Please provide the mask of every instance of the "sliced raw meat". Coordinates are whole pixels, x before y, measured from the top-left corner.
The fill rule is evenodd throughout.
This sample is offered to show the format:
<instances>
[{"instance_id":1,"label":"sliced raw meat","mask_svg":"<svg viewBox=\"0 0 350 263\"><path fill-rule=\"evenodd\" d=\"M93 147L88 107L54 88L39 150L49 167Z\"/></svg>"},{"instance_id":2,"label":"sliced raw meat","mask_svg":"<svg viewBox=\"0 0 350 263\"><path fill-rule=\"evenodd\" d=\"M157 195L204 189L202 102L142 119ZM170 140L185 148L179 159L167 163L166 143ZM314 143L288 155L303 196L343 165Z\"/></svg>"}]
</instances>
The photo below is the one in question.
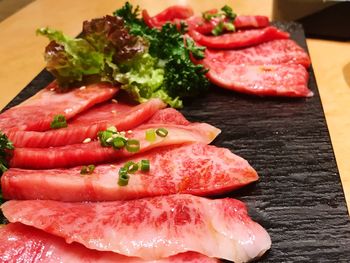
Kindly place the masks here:
<instances>
[{"instance_id":1,"label":"sliced raw meat","mask_svg":"<svg viewBox=\"0 0 350 263\"><path fill-rule=\"evenodd\" d=\"M26 131L44 131L50 129L50 123L52 122L55 115L61 114L65 116L67 120L73 117L77 114L85 110L98 103L109 100L117 93L119 89L106 83L101 83L84 86L70 90L66 92L58 92L59 88L55 81L35 95L19 105L12 108L6 111L0 115L0 130L6 133L17 130Z\"/></svg>"},{"instance_id":2,"label":"sliced raw meat","mask_svg":"<svg viewBox=\"0 0 350 263\"><path fill-rule=\"evenodd\" d=\"M244 204L237 200L228 198L214 200L188 195L173 195L125 201L104 202L96 203L68 203L53 201L32 200L28 201L9 201L1 206L3 213L10 222L20 222L64 238L68 243L77 242L91 249L116 252L123 255L140 257L148 260L168 257L182 252L191 251L197 252L210 257L222 258L236 262L246 262L262 255L271 245L271 240L265 229L250 219Z\"/></svg>"},{"instance_id":3,"label":"sliced raw meat","mask_svg":"<svg viewBox=\"0 0 350 263\"><path fill-rule=\"evenodd\" d=\"M221 87L239 92L261 96L275 96L298 97L309 97L314 94L308 89L308 73L302 65L295 64L273 65L263 65L259 66L251 65L242 65L224 64L220 62L216 62L209 65L210 70L207 74L207 76L211 82Z\"/></svg>"},{"instance_id":4,"label":"sliced raw meat","mask_svg":"<svg viewBox=\"0 0 350 263\"><path fill-rule=\"evenodd\" d=\"M116 150L110 147L102 147L99 141L93 141L89 143L75 144L65 146L48 148L15 148L12 159L10 161L10 167L37 169L45 169L71 167L82 165L96 164L104 162L109 162L117 160L124 157L128 157L136 153L131 153L126 150ZM194 123L189 125L155 124L151 124L143 125L133 130L132 133L127 133L126 137L138 140L140 143L140 153L159 147L173 145L178 145L188 143L199 142L207 144L213 141L220 132L220 130L206 123ZM168 135L164 138L158 136L155 142L148 142L145 137L145 132L150 129L157 129L162 127L168 130Z\"/></svg>"},{"instance_id":5,"label":"sliced raw meat","mask_svg":"<svg viewBox=\"0 0 350 263\"><path fill-rule=\"evenodd\" d=\"M68 123L68 127L44 132L26 131L11 131L6 134L16 147L28 147L43 148L81 143L87 138L93 139L96 138L98 131L104 130L113 125L120 131L128 130L134 128L147 120L156 112L160 109L166 106L160 99L152 99L147 102L134 106L122 103L117 103L111 102L96 106L92 108L73 119Z\"/></svg>"},{"instance_id":6,"label":"sliced raw meat","mask_svg":"<svg viewBox=\"0 0 350 263\"><path fill-rule=\"evenodd\" d=\"M4 226L0 226L0 262L11 262L52 263L56 262L69 263L89 263L93 262L102 263L110 263L114 262L125 263L178 263L182 262L197 263L214 263L219 261L193 252L189 252L173 256L165 259L154 261L147 261L137 258L124 256L111 252L104 252L88 249L80 244L76 243L72 244L67 244L62 238L51 235L35 228L18 223L11 223Z\"/></svg>"},{"instance_id":7,"label":"sliced raw meat","mask_svg":"<svg viewBox=\"0 0 350 263\"><path fill-rule=\"evenodd\" d=\"M234 23L235 27L240 29L241 28L261 28L266 27L270 25L269 18L266 16L257 15L255 16L250 16L240 15L235 18Z\"/></svg>"},{"instance_id":8,"label":"sliced raw meat","mask_svg":"<svg viewBox=\"0 0 350 263\"><path fill-rule=\"evenodd\" d=\"M214 194L221 194L244 186L259 179L258 175L245 159L231 153L228 149L202 144L192 144L188 145L168 147L144 153L129 159L136 162L146 159L150 161L150 172L137 172L131 175L127 186L118 186L118 171L125 164L126 160L110 165L98 165L92 175L80 175L81 167L66 169L44 170L27 170L11 168L5 172L1 178L2 191L5 199L23 199L32 200L36 199L66 201L108 201L134 199L143 197L182 193L206 196Z\"/></svg>"},{"instance_id":9,"label":"sliced raw meat","mask_svg":"<svg viewBox=\"0 0 350 263\"><path fill-rule=\"evenodd\" d=\"M142 16L145 23L151 28L161 28L165 23L170 22L174 22L176 23L186 19L192 16L194 12L192 8L191 8L187 6L175 5L167 8L158 14L152 17L151 17L147 11L148 10L143 10L142 12Z\"/></svg>"},{"instance_id":10,"label":"sliced raw meat","mask_svg":"<svg viewBox=\"0 0 350 263\"><path fill-rule=\"evenodd\" d=\"M170 124L185 125L189 125L190 123L181 113L176 110L172 108L166 108L155 113L147 122L147 124Z\"/></svg>"},{"instance_id":11,"label":"sliced raw meat","mask_svg":"<svg viewBox=\"0 0 350 263\"><path fill-rule=\"evenodd\" d=\"M232 49L246 47L255 45L277 39L289 39L289 34L285 32L281 31L274 27L270 26L260 29L256 29L244 30L231 33L226 33L222 35L218 36L206 36L195 30L189 30L189 34L198 44L209 48L222 49Z\"/></svg>"},{"instance_id":12,"label":"sliced raw meat","mask_svg":"<svg viewBox=\"0 0 350 263\"><path fill-rule=\"evenodd\" d=\"M281 40L275 40L260 44L260 45L239 50L220 50L206 49L205 54L205 58L201 61L205 66L210 67L211 62L220 62L226 65L260 65L283 64L300 64L306 67L310 67L310 59L307 53L296 43L292 40L288 39L283 39Z\"/></svg>"},{"instance_id":13,"label":"sliced raw meat","mask_svg":"<svg viewBox=\"0 0 350 263\"><path fill-rule=\"evenodd\" d=\"M261 28L266 27L270 25L269 18L265 16L244 16L240 15L236 17L234 21L234 25L236 29L244 29ZM198 16L193 16L186 20L187 24L188 22L189 27L191 30L195 30L200 33L206 35L211 35L212 30L218 25L221 20L221 19L212 18L210 21L205 21L202 17ZM227 18L226 20L224 21L229 22Z\"/></svg>"}]
</instances>

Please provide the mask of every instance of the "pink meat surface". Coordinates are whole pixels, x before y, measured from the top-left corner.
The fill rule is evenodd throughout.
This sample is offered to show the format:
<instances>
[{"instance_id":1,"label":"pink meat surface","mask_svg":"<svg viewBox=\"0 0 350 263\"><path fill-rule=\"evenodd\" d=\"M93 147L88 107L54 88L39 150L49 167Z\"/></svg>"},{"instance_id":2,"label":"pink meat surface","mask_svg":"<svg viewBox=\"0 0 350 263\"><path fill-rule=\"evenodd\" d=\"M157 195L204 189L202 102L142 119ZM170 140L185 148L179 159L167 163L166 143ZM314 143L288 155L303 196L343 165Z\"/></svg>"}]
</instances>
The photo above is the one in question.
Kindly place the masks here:
<instances>
[{"instance_id":1,"label":"pink meat surface","mask_svg":"<svg viewBox=\"0 0 350 263\"><path fill-rule=\"evenodd\" d=\"M224 63L230 65L259 65L292 64L300 64L306 67L310 67L310 59L307 53L296 43L292 40L288 39L281 39L268 42L252 47L242 49L238 50L220 50L206 49L205 53L205 57L202 61L204 65L210 66L211 62L219 62Z\"/></svg>"},{"instance_id":2,"label":"pink meat surface","mask_svg":"<svg viewBox=\"0 0 350 263\"><path fill-rule=\"evenodd\" d=\"M184 193L205 196L224 193L244 186L259 179L258 175L246 160L234 154L227 149L203 144L191 144L178 147L176 146L157 149L111 165L100 165L96 167L92 175L80 175L81 167L66 169L42 170L27 170L11 168L5 172L1 178L2 191L5 199L24 199L29 200L33 199L68 201L105 201L124 200L179 193ZM144 159L150 160L150 172L137 172L131 175L127 186L118 186L118 170L128 161L139 162Z\"/></svg>"},{"instance_id":3,"label":"pink meat surface","mask_svg":"<svg viewBox=\"0 0 350 263\"><path fill-rule=\"evenodd\" d=\"M118 92L119 88L111 86L110 84L102 83L94 84L73 89L66 92L58 92L59 88L55 81L35 95L24 102L6 111L0 115L0 130L5 133L12 131L44 131L50 129L50 124L53 120L53 116L60 114L65 115L66 119L70 119L79 113L89 108L98 103L109 100Z\"/></svg>"},{"instance_id":4,"label":"pink meat surface","mask_svg":"<svg viewBox=\"0 0 350 263\"><path fill-rule=\"evenodd\" d=\"M59 262L64 263L110 263L114 262L125 263L180 263L184 262L195 263L214 263L219 261L193 252L189 252L177 255L164 259L152 261L147 261L137 258L124 256L111 252L104 252L88 249L80 244L76 243L72 244L67 244L62 238L51 235L41 230L18 223L11 223L4 226L0 226L0 262L7 263L17 262L30 263L55 263Z\"/></svg>"},{"instance_id":5,"label":"pink meat surface","mask_svg":"<svg viewBox=\"0 0 350 263\"><path fill-rule=\"evenodd\" d=\"M197 252L210 257L221 258L236 262L245 262L259 257L267 251L271 245L270 237L264 228L250 219L244 204L237 200L228 198L214 200L188 195L173 195L125 201L104 202L96 203L68 203L53 201L32 200L28 201L9 201L1 206L3 213L10 222L18 222L34 227L63 238L69 243L76 242L82 244L88 248L103 251L109 251L128 256L134 256L149 260L164 258L184 252L190 251Z\"/></svg>"},{"instance_id":6,"label":"pink meat surface","mask_svg":"<svg viewBox=\"0 0 350 263\"><path fill-rule=\"evenodd\" d=\"M218 36L207 36L202 34L195 30L189 30L189 34L198 44L209 48L218 49L234 49L252 46L262 43L277 39L285 39L289 38L289 34L285 32L281 31L274 27L270 26L260 29L256 29L244 30L231 33L226 33L222 35Z\"/></svg>"},{"instance_id":7,"label":"pink meat surface","mask_svg":"<svg viewBox=\"0 0 350 263\"><path fill-rule=\"evenodd\" d=\"M46 169L72 167L80 165L98 164L98 163L114 161L124 157L128 157L135 154L129 152L125 149L120 150L116 150L111 147L102 147L99 141L93 141L89 143L75 144L64 146L48 148L15 148L13 155L10 161L10 167L34 169ZM157 124L150 124L142 125L132 131L132 133L127 133L126 137L130 139L137 139L140 143L140 149L139 153L145 152L152 149L164 146L177 145L198 142L208 144L213 141L220 132L220 130L206 123L194 123L189 125ZM146 140L145 135L146 131L150 129L157 129L161 127L167 129L168 134L165 138L158 136L155 142L150 142Z\"/></svg>"},{"instance_id":8,"label":"pink meat surface","mask_svg":"<svg viewBox=\"0 0 350 263\"><path fill-rule=\"evenodd\" d=\"M311 97L313 94L308 88L308 73L305 67L309 67L310 63L309 55L292 40L275 40L252 47L239 50L206 50L206 57L200 62L209 69L207 76L211 82L221 87L239 92L261 96Z\"/></svg>"},{"instance_id":9,"label":"pink meat surface","mask_svg":"<svg viewBox=\"0 0 350 263\"><path fill-rule=\"evenodd\" d=\"M248 16L240 15L235 18L234 23L235 28L238 29L257 28L261 28L266 27L270 25L269 18L265 16ZM210 35L212 34L212 30L220 23L221 19L217 19L213 18L209 21L205 21L202 16L193 16L189 18L186 21L191 29L205 35ZM229 22L227 18L226 22Z\"/></svg>"},{"instance_id":10,"label":"pink meat surface","mask_svg":"<svg viewBox=\"0 0 350 263\"><path fill-rule=\"evenodd\" d=\"M189 125L190 123L180 112L172 108L166 108L155 113L147 122L147 124L168 124L185 125Z\"/></svg>"},{"instance_id":11,"label":"pink meat surface","mask_svg":"<svg viewBox=\"0 0 350 263\"><path fill-rule=\"evenodd\" d=\"M69 127L42 132L30 131L11 131L6 134L16 147L24 147L43 148L81 143L87 138L95 139L96 138L98 131L104 130L113 125L120 131L132 129L146 121L156 112L166 106L160 99L152 99L147 102L134 106L123 103L108 102L101 105L98 105L82 113L67 123Z\"/></svg>"},{"instance_id":12,"label":"pink meat surface","mask_svg":"<svg viewBox=\"0 0 350 263\"><path fill-rule=\"evenodd\" d=\"M251 65L224 65L221 63L212 63L210 66L210 70L207 75L211 82L221 87L239 92L261 96L274 96L297 97L309 97L314 94L308 89L308 73L304 67L298 64L272 65L263 65L259 66Z\"/></svg>"}]
</instances>

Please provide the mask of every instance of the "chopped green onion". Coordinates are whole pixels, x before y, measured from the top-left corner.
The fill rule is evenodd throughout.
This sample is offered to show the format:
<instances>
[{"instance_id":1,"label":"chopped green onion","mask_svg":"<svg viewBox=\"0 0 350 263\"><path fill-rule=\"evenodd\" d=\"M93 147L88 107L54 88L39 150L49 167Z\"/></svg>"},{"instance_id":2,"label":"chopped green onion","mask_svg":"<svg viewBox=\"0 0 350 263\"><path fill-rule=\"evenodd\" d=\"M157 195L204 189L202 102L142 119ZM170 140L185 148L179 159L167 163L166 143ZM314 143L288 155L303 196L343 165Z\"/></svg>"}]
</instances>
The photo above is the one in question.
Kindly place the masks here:
<instances>
[{"instance_id":1,"label":"chopped green onion","mask_svg":"<svg viewBox=\"0 0 350 263\"><path fill-rule=\"evenodd\" d=\"M227 31L235 31L235 25L234 27L233 23L224 23L224 26Z\"/></svg>"},{"instance_id":2,"label":"chopped green onion","mask_svg":"<svg viewBox=\"0 0 350 263\"><path fill-rule=\"evenodd\" d=\"M117 132L117 128L115 126L111 126L107 128L107 131L112 131L110 132L116 133Z\"/></svg>"},{"instance_id":3,"label":"chopped green onion","mask_svg":"<svg viewBox=\"0 0 350 263\"><path fill-rule=\"evenodd\" d=\"M138 164L132 161L128 161L124 166L125 169L127 169L127 172L130 173L134 173L138 170L139 166Z\"/></svg>"},{"instance_id":4,"label":"chopped green onion","mask_svg":"<svg viewBox=\"0 0 350 263\"><path fill-rule=\"evenodd\" d=\"M230 19L232 22L236 17L237 15L235 14L230 6L226 5L220 9L224 12L224 13L226 17Z\"/></svg>"},{"instance_id":5,"label":"chopped green onion","mask_svg":"<svg viewBox=\"0 0 350 263\"><path fill-rule=\"evenodd\" d=\"M150 130L146 130L146 136L145 136L147 141L150 142L154 142L156 139L156 133L154 129L148 129Z\"/></svg>"},{"instance_id":6,"label":"chopped green onion","mask_svg":"<svg viewBox=\"0 0 350 263\"><path fill-rule=\"evenodd\" d=\"M140 149L140 143L139 141L134 139L131 139L126 142L126 146L125 146L127 151L133 153L135 153L139 151Z\"/></svg>"},{"instance_id":7,"label":"chopped green onion","mask_svg":"<svg viewBox=\"0 0 350 263\"><path fill-rule=\"evenodd\" d=\"M127 172L127 169L123 167L121 169L120 167L119 174L118 185L121 186L126 186L128 183L130 177L129 176Z\"/></svg>"},{"instance_id":8,"label":"chopped green onion","mask_svg":"<svg viewBox=\"0 0 350 263\"><path fill-rule=\"evenodd\" d=\"M140 164L141 168L141 171L146 172L150 170L150 164L149 160L141 160Z\"/></svg>"},{"instance_id":9,"label":"chopped green onion","mask_svg":"<svg viewBox=\"0 0 350 263\"><path fill-rule=\"evenodd\" d=\"M87 166L82 166L80 173L81 174L92 174L94 172L95 168L95 166L93 165L89 165Z\"/></svg>"},{"instance_id":10,"label":"chopped green onion","mask_svg":"<svg viewBox=\"0 0 350 263\"><path fill-rule=\"evenodd\" d=\"M52 122L50 124L50 128L55 129L57 129L67 127L67 124L65 116L61 114L57 114L59 115L55 115Z\"/></svg>"},{"instance_id":11,"label":"chopped green onion","mask_svg":"<svg viewBox=\"0 0 350 263\"><path fill-rule=\"evenodd\" d=\"M159 128L156 130L156 134L161 137L166 137L168 135L168 131L164 128Z\"/></svg>"},{"instance_id":12,"label":"chopped green onion","mask_svg":"<svg viewBox=\"0 0 350 263\"><path fill-rule=\"evenodd\" d=\"M222 21L221 21L214 27L215 28L211 31L214 36L218 36L218 35L222 34L224 27L224 25Z\"/></svg>"},{"instance_id":13,"label":"chopped green onion","mask_svg":"<svg viewBox=\"0 0 350 263\"><path fill-rule=\"evenodd\" d=\"M98 133L98 137L100 141L101 145L101 146L106 147L110 146L109 139L112 138L113 132L107 130L105 131L101 131Z\"/></svg>"},{"instance_id":14,"label":"chopped green onion","mask_svg":"<svg viewBox=\"0 0 350 263\"><path fill-rule=\"evenodd\" d=\"M121 137L118 137L114 138L112 143L114 148L116 149L120 149L124 147L127 141L127 140Z\"/></svg>"}]
</instances>

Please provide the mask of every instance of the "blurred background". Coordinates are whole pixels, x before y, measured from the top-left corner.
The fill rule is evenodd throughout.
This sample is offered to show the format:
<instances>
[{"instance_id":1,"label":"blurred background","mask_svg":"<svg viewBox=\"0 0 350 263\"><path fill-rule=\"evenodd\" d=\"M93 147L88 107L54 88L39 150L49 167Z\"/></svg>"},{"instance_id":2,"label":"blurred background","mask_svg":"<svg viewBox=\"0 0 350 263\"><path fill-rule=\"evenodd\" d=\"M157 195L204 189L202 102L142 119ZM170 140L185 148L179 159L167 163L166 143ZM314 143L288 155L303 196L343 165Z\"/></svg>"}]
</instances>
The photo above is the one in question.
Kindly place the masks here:
<instances>
[{"instance_id":1,"label":"blurred background","mask_svg":"<svg viewBox=\"0 0 350 263\"><path fill-rule=\"evenodd\" d=\"M268 3L271 7L271 16L273 20L284 21L296 21L303 24L307 37L321 38L339 40L350 40L350 0L273 0ZM0 0L0 22L8 17L35 0ZM179 2L187 3L187 1L185 0ZM236 1L232 1L234 6Z\"/></svg>"}]
</instances>

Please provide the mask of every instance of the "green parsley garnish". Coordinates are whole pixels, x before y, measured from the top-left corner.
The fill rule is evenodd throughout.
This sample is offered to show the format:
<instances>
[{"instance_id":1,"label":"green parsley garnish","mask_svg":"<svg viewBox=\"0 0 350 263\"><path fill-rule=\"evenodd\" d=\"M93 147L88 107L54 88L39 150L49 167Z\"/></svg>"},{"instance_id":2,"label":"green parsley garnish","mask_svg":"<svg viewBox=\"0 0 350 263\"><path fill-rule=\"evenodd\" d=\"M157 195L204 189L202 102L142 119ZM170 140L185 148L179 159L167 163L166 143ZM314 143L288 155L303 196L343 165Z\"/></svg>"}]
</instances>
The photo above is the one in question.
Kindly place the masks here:
<instances>
[{"instance_id":1,"label":"green parsley garnish","mask_svg":"<svg viewBox=\"0 0 350 263\"><path fill-rule=\"evenodd\" d=\"M95 169L95 165L90 165L86 166L82 166L80 173L81 174L91 174L93 173Z\"/></svg>"},{"instance_id":2,"label":"green parsley garnish","mask_svg":"<svg viewBox=\"0 0 350 263\"><path fill-rule=\"evenodd\" d=\"M157 97L161 98L172 107L181 108L182 104L181 98L198 96L204 93L208 89L209 83L204 74L208 71L203 66L194 64L191 60L191 54L197 58L203 57L203 48L192 45L191 40L187 40L183 34L187 29L187 23L181 23L179 28L175 25L167 22L161 29L149 28L142 19L138 18L139 14L139 8L133 9L132 5L127 2L122 8L117 10L114 15L124 18L124 23L128 26L131 34L147 39L149 46L149 53L152 57L157 59L159 68L163 70L163 80L159 89L147 90L138 87L136 92L140 94L150 94L151 97Z\"/></svg>"},{"instance_id":3,"label":"green parsley garnish","mask_svg":"<svg viewBox=\"0 0 350 263\"><path fill-rule=\"evenodd\" d=\"M7 170L8 164L8 157L11 156L11 151L14 150L14 147L12 143L5 134L0 131L0 175Z\"/></svg>"},{"instance_id":4,"label":"green parsley garnish","mask_svg":"<svg viewBox=\"0 0 350 263\"><path fill-rule=\"evenodd\" d=\"M187 49L191 52L194 58L199 59L203 59L205 56L204 52L205 48L205 47L196 46L194 42L191 38L187 37L186 40L186 45Z\"/></svg>"},{"instance_id":5,"label":"green parsley garnish","mask_svg":"<svg viewBox=\"0 0 350 263\"><path fill-rule=\"evenodd\" d=\"M0 131L0 176L7 170L8 164L8 160L11 156L14 149L13 143L11 142L5 134ZM0 185L0 205L3 201L2 198L1 187Z\"/></svg>"},{"instance_id":6,"label":"green parsley garnish","mask_svg":"<svg viewBox=\"0 0 350 263\"><path fill-rule=\"evenodd\" d=\"M53 129L58 129L67 127L66 117L64 115L60 114L56 115L55 115L52 122L50 124L50 128Z\"/></svg>"},{"instance_id":7,"label":"green parsley garnish","mask_svg":"<svg viewBox=\"0 0 350 263\"><path fill-rule=\"evenodd\" d=\"M79 37L75 38L66 35L60 31L48 28L37 29L37 33L48 38L50 42L45 50L46 67L56 78L61 88L68 89L74 87L78 84L83 85L92 81L104 81L119 85L133 100L141 103L153 98L159 98L172 107L177 108L182 108L182 98L202 95L208 88L209 82L205 76L207 70L201 65L197 65L191 61L191 53L195 57L202 57L202 48L198 48L194 45L187 45L183 35L187 28L187 23L181 23L179 27L169 22L159 30L149 28L140 16L140 11L139 7L134 8L128 1L123 7L115 11L113 16L106 16L88 21L84 21L82 33Z\"/></svg>"}]
</instances>

